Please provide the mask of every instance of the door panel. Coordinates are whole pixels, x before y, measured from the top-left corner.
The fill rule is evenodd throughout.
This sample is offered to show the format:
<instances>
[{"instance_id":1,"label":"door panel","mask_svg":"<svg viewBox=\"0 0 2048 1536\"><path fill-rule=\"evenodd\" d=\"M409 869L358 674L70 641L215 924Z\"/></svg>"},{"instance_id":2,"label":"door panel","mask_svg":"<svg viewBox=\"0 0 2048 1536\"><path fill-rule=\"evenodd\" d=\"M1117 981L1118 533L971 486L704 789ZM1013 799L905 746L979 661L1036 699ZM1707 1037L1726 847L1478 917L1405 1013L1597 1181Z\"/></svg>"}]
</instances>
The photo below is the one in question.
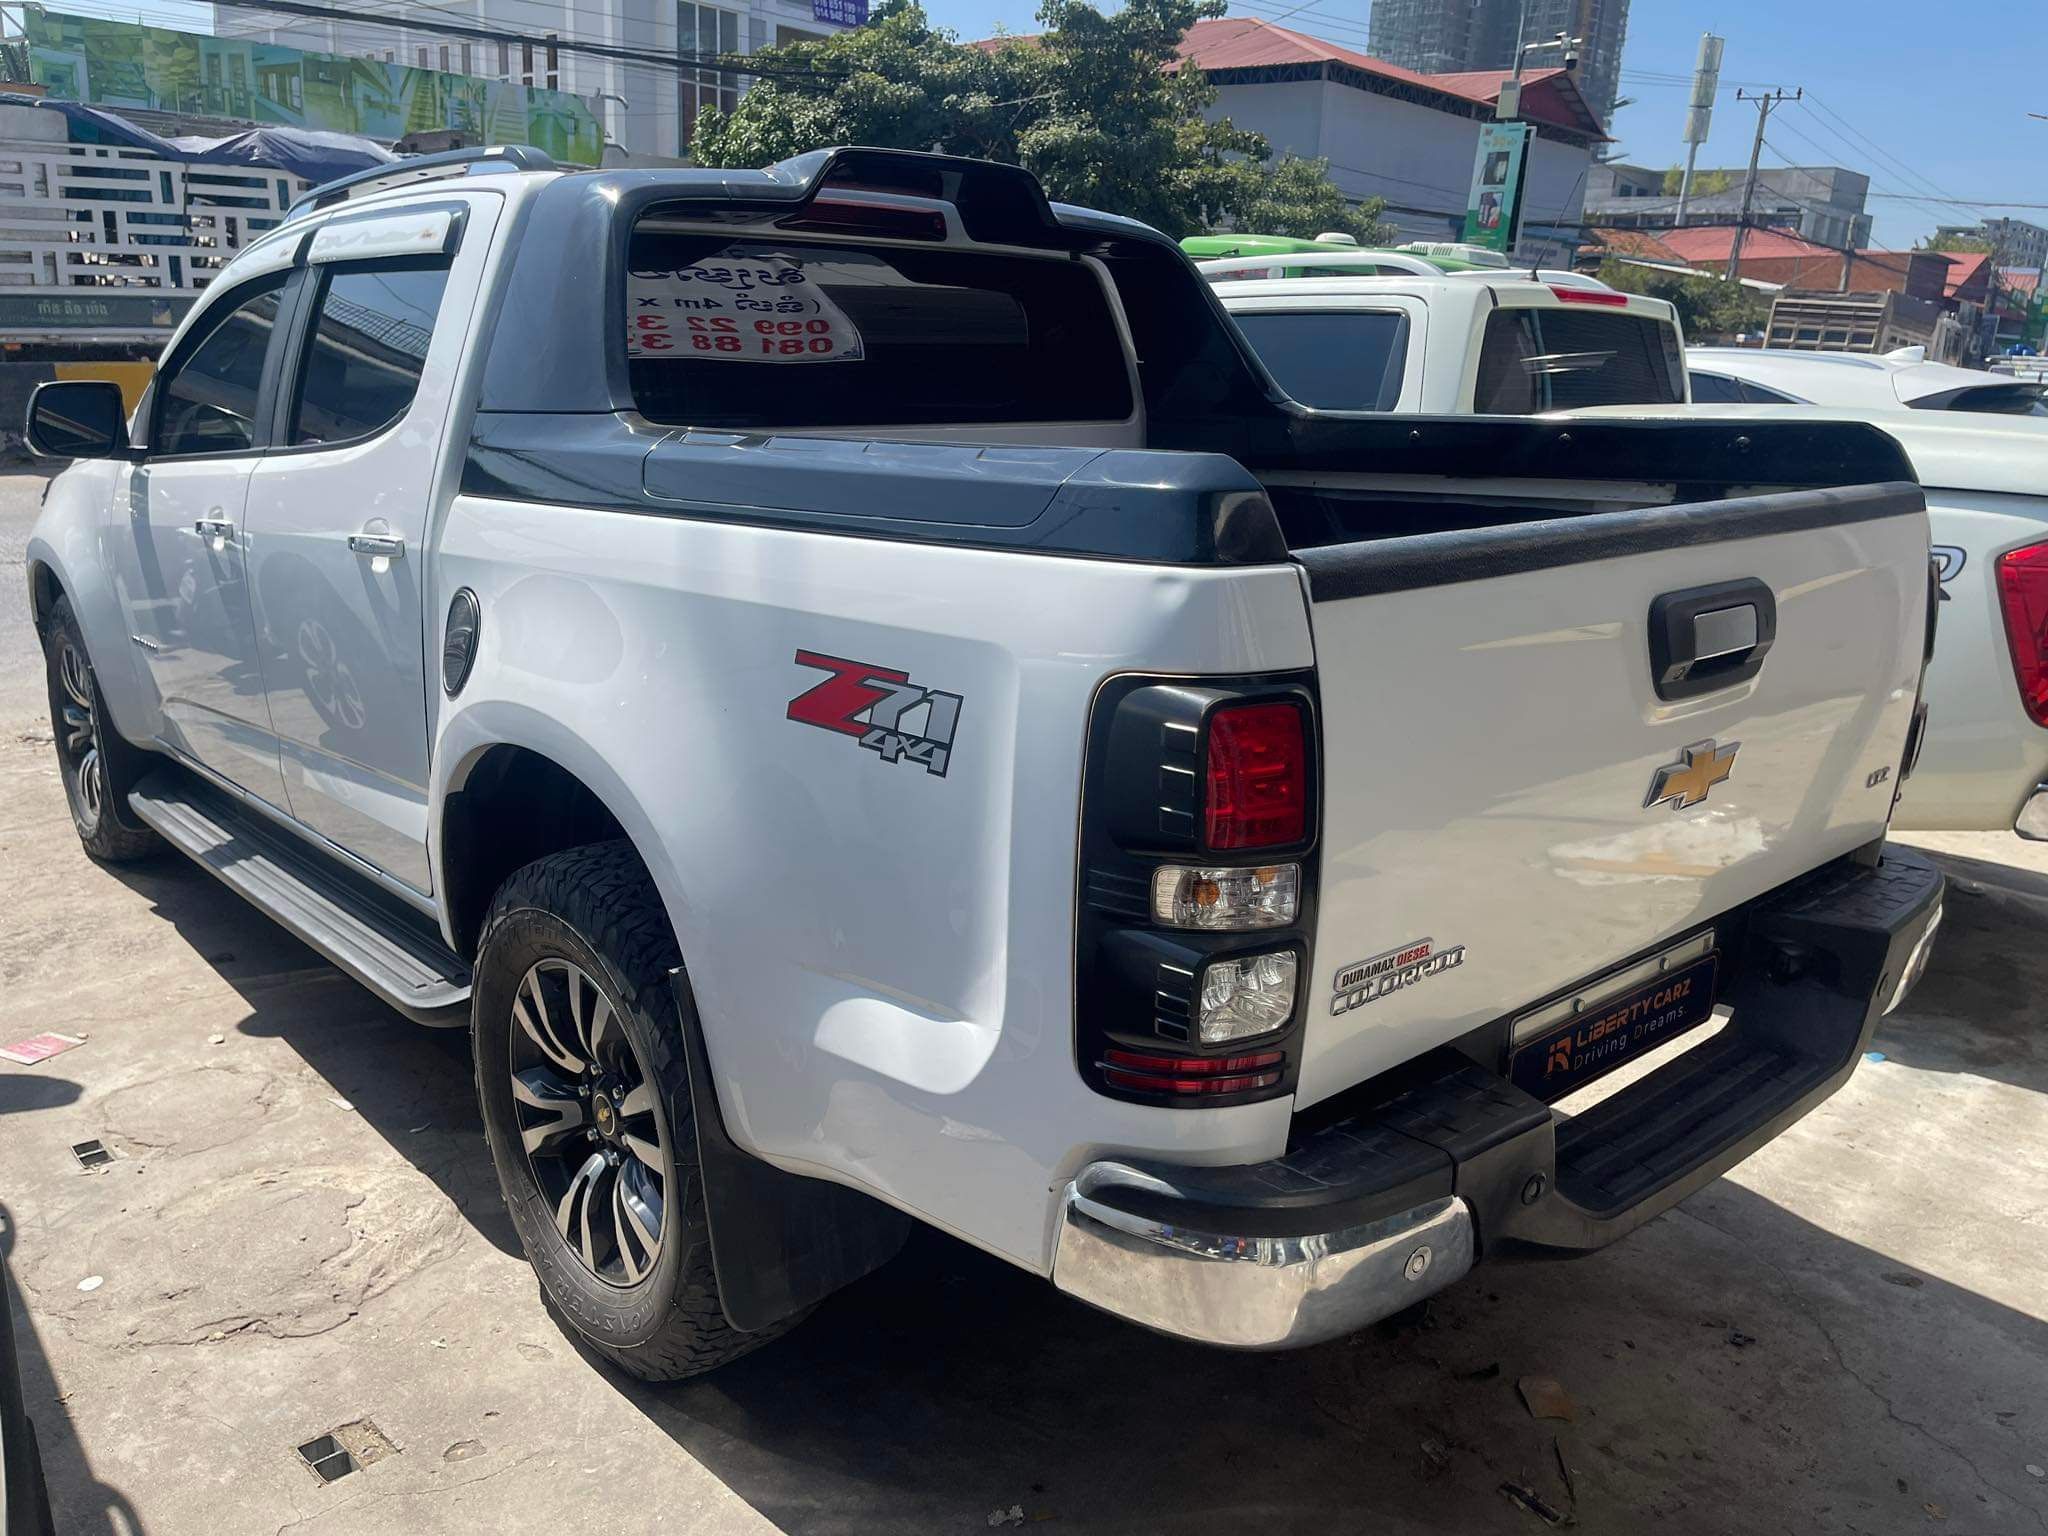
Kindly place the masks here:
<instances>
[{"instance_id":1,"label":"door panel","mask_svg":"<svg viewBox=\"0 0 2048 1536\"><path fill-rule=\"evenodd\" d=\"M143 653L159 698L163 740L250 793L282 807L284 791L257 652L247 573L244 517L251 475L260 456L287 275L279 273L222 296L179 348L152 390L149 457L126 475L126 550L118 561L131 635Z\"/></svg>"},{"instance_id":2,"label":"door panel","mask_svg":"<svg viewBox=\"0 0 2048 1536\"><path fill-rule=\"evenodd\" d=\"M252 476L247 516L263 672L291 813L330 841L421 892L431 889L427 853L427 680L422 589L427 517L467 322L498 202L495 197L470 198L462 246L452 259L317 264L309 273L308 322L285 371L294 389L279 447Z\"/></svg>"}]
</instances>

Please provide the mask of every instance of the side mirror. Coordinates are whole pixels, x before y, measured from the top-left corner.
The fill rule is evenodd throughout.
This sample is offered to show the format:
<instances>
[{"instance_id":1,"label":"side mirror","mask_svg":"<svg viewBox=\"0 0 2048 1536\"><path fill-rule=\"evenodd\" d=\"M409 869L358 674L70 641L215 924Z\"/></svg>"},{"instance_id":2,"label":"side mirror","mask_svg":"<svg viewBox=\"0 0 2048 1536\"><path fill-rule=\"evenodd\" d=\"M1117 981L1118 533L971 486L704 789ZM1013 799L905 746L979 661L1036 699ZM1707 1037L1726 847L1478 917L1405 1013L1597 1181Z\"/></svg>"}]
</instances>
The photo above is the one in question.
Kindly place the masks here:
<instances>
[{"instance_id":1,"label":"side mirror","mask_svg":"<svg viewBox=\"0 0 2048 1536\"><path fill-rule=\"evenodd\" d=\"M128 432L122 394L116 383L100 380L69 380L40 383L32 393L28 406L25 437L32 450L42 457L76 459L129 457Z\"/></svg>"}]
</instances>

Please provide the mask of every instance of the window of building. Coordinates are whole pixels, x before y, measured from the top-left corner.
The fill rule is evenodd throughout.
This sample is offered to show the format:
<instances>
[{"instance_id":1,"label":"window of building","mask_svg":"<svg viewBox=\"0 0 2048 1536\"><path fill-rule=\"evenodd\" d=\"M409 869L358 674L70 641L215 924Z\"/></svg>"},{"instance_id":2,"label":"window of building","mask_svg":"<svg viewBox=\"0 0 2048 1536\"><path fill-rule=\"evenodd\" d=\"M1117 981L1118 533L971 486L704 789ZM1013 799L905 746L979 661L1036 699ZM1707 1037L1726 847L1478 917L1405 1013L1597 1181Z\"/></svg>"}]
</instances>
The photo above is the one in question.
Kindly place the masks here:
<instances>
[{"instance_id":1,"label":"window of building","mask_svg":"<svg viewBox=\"0 0 2048 1536\"><path fill-rule=\"evenodd\" d=\"M450 56L451 52L449 45L443 44L438 47L438 66L440 71L444 73L449 72L451 60Z\"/></svg>"},{"instance_id":2,"label":"window of building","mask_svg":"<svg viewBox=\"0 0 2048 1536\"><path fill-rule=\"evenodd\" d=\"M253 447L264 363L276 326L285 274L280 273L252 284L239 300L216 311L217 321L204 330L203 337L158 377L156 388L156 423L151 445L153 454L176 455L246 451Z\"/></svg>"},{"instance_id":3,"label":"window of building","mask_svg":"<svg viewBox=\"0 0 2048 1536\"><path fill-rule=\"evenodd\" d=\"M740 14L687 0L678 0L678 51L683 57L709 59L740 52ZM729 112L736 106L742 88L739 77L711 69L679 67L679 149L687 151L699 113L710 107Z\"/></svg>"},{"instance_id":4,"label":"window of building","mask_svg":"<svg viewBox=\"0 0 2048 1536\"><path fill-rule=\"evenodd\" d=\"M1387 411L1398 405L1404 377L1409 333L1408 315L1397 310L1341 312L1281 311L1232 315L1280 387L1294 400L1317 409L1352 411Z\"/></svg>"},{"instance_id":5,"label":"window of building","mask_svg":"<svg viewBox=\"0 0 2048 1536\"><path fill-rule=\"evenodd\" d=\"M869 248L666 230L642 222L629 247L629 312L618 317L628 334L629 371L636 405L652 421L727 429L1013 423L1127 420L1134 407L1125 359L1103 287L1093 270L1076 262L945 249Z\"/></svg>"},{"instance_id":6,"label":"window of building","mask_svg":"<svg viewBox=\"0 0 2048 1536\"><path fill-rule=\"evenodd\" d=\"M426 46L420 45L416 50L418 67L422 69L429 68L429 54Z\"/></svg>"},{"instance_id":7,"label":"window of building","mask_svg":"<svg viewBox=\"0 0 2048 1536\"><path fill-rule=\"evenodd\" d=\"M533 51L531 42L521 41L521 83L530 87L533 83Z\"/></svg>"},{"instance_id":8,"label":"window of building","mask_svg":"<svg viewBox=\"0 0 2048 1536\"><path fill-rule=\"evenodd\" d=\"M330 269L325 276L294 405L289 441L295 445L340 443L366 437L384 429L405 413L417 391L448 273L445 265Z\"/></svg>"},{"instance_id":9,"label":"window of building","mask_svg":"<svg viewBox=\"0 0 2048 1536\"><path fill-rule=\"evenodd\" d=\"M463 74L467 76L473 73L473 62L472 47L470 43L465 42L459 45L460 69Z\"/></svg>"},{"instance_id":10,"label":"window of building","mask_svg":"<svg viewBox=\"0 0 2048 1536\"><path fill-rule=\"evenodd\" d=\"M497 48L497 75L502 80L509 80L510 74L509 49L509 43L505 41L499 41Z\"/></svg>"},{"instance_id":11,"label":"window of building","mask_svg":"<svg viewBox=\"0 0 2048 1536\"><path fill-rule=\"evenodd\" d=\"M823 41L825 35L793 27L778 24L775 29L774 41L776 46L784 46L796 43Z\"/></svg>"}]
</instances>

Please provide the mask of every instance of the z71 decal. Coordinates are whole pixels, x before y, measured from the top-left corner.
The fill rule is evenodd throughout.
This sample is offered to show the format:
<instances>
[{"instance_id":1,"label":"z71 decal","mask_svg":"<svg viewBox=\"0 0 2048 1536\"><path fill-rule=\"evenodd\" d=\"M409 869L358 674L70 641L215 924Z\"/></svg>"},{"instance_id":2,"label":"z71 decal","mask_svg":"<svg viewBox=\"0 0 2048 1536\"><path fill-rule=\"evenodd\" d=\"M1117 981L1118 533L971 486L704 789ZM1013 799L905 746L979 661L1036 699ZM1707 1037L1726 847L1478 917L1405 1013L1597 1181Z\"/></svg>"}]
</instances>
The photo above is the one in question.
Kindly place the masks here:
<instances>
[{"instance_id":1,"label":"z71 decal","mask_svg":"<svg viewBox=\"0 0 2048 1536\"><path fill-rule=\"evenodd\" d=\"M904 671L803 650L795 652L795 664L832 674L790 701L785 714L790 720L859 738L859 745L878 754L885 763L907 760L922 764L930 775L945 776L963 696L913 684Z\"/></svg>"}]
</instances>

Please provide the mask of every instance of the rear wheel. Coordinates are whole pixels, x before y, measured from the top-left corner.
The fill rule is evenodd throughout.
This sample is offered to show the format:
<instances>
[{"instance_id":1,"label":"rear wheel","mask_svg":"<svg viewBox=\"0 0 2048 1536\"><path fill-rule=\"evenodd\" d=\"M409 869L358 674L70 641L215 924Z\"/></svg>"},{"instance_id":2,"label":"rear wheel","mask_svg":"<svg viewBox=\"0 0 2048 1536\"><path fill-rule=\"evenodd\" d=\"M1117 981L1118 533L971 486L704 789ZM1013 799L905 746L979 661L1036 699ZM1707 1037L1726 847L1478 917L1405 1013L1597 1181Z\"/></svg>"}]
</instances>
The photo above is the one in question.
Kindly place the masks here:
<instances>
[{"instance_id":1,"label":"rear wheel","mask_svg":"<svg viewBox=\"0 0 2048 1536\"><path fill-rule=\"evenodd\" d=\"M514 1224L549 1300L591 1345L633 1375L672 1381L706 1371L777 1336L784 1328L742 1334L727 1323L719 1300L703 1203L678 992L669 979L681 960L659 895L630 844L620 841L555 854L518 870L499 890L485 923L474 973L473 1025L479 1094L489 1143Z\"/></svg>"},{"instance_id":2,"label":"rear wheel","mask_svg":"<svg viewBox=\"0 0 2048 1536\"><path fill-rule=\"evenodd\" d=\"M68 598L59 598L49 613L44 639L50 711L60 772L76 830L88 854L105 862L125 862L148 856L161 844L154 831L130 823L125 800L146 767L147 754L122 739L109 721L79 625Z\"/></svg>"}]
</instances>

